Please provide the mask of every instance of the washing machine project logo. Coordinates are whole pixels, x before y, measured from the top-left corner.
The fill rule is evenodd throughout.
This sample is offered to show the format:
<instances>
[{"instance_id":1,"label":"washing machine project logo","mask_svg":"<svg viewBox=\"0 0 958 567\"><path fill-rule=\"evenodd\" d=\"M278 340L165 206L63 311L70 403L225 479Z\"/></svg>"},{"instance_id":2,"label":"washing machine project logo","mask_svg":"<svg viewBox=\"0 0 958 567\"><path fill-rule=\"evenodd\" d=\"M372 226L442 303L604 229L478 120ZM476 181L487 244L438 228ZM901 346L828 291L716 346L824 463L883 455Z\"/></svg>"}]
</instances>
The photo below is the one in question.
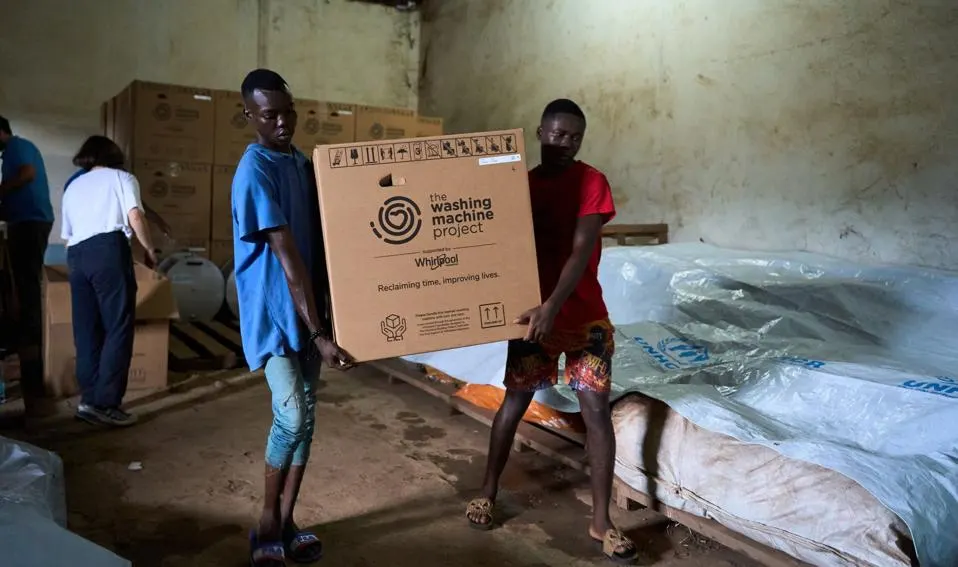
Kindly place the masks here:
<instances>
[{"instance_id":1,"label":"washing machine project logo","mask_svg":"<svg viewBox=\"0 0 958 567\"><path fill-rule=\"evenodd\" d=\"M239 109L233 116L230 122L232 126L236 129L241 130L247 127L248 121L243 111Z\"/></svg>"},{"instance_id":2,"label":"washing machine project logo","mask_svg":"<svg viewBox=\"0 0 958 567\"><path fill-rule=\"evenodd\" d=\"M160 179L153 182L150 187L150 195L156 198L161 198L166 197L169 192L169 187L165 180Z\"/></svg>"},{"instance_id":3,"label":"washing machine project logo","mask_svg":"<svg viewBox=\"0 0 958 567\"><path fill-rule=\"evenodd\" d=\"M384 126L380 123L377 122L372 125L369 130L370 137L375 140L383 139L385 130Z\"/></svg>"},{"instance_id":4,"label":"washing machine project logo","mask_svg":"<svg viewBox=\"0 0 958 567\"><path fill-rule=\"evenodd\" d=\"M391 314L381 321L381 332L388 342L398 342L403 340L407 327L405 319L399 315Z\"/></svg>"},{"instance_id":5,"label":"washing machine project logo","mask_svg":"<svg viewBox=\"0 0 958 567\"><path fill-rule=\"evenodd\" d=\"M374 235L381 240L391 245L401 245L412 241L420 232L422 225L422 214L418 205L410 198L403 196L394 196L385 200L383 204L379 209L376 220L369 223Z\"/></svg>"},{"instance_id":6,"label":"washing machine project logo","mask_svg":"<svg viewBox=\"0 0 958 567\"><path fill-rule=\"evenodd\" d=\"M697 344L681 337L669 337L658 341L656 345L653 345L641 337L636 336L633 339L642 349L651 358L661 367L668 370L678 370L698 367L707 364L710 359L708 348L703 345Z\"/></svg>"},{"instance_id":7,"label":"washing machine project logo","mask_svg":"<svg viewBox=\"0 0 958 567\"><path fill-rule=\"evenodd\" d=\"M165 121L169 120L172 116L172 109L170 105L165 102L161 102L156 105L153 110L152 114L154 118L158 121Z\"/></svg>"}]
</instances>

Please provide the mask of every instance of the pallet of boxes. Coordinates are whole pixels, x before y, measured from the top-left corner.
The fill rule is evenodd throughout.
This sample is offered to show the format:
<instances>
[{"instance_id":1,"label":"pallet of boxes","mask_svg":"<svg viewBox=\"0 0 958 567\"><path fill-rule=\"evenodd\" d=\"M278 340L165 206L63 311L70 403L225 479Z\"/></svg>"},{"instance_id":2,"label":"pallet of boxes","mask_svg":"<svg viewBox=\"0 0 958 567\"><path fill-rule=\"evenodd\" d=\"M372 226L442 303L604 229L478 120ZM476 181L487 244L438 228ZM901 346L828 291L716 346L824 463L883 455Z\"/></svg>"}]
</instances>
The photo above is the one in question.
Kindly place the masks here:
<instances>
[{"instance_id":1,"label":"pallet of boxes","mask_svg":"<svg viewBox=\"0 0 958 567\"><path fill-rule=\"evenodd\" d=\"M119 144L127 159L127 167L138 179L144 204L163 218L170 227L169 238L153 226L153 239L162 257L191 248L223 268L232 260L231 185L237 162L255 135L243 112L241 93L135 80L122 91L101 105L101 131ZM437 135L442 133L442 119L418 116L414 111L297 99L298 123L294 144L309 156L316 145ZM142 266L137 266L137 329L129 385L131 390L163 388L168 382L169 321L178 317L171 281ZM44 330L45 383L49 395L66 398L77 393L69 285L66 266L45 267ZM142 258L142 249L135 251L135 258Z\"/></svg>"}]
</instances>

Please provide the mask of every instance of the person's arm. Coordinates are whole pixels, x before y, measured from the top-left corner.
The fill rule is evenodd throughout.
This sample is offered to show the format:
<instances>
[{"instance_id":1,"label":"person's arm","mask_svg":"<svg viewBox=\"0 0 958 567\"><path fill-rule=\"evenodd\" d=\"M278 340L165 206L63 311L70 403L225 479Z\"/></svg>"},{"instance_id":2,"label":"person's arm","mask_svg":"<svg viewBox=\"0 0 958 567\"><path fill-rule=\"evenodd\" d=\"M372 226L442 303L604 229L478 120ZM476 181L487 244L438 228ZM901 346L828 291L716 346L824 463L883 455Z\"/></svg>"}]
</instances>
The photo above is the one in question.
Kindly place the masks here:
<instances>
[{"instance_id":1,"label":"person's arm","mask_svg":"<svg viewBox=\"0 0 958 567\"><path fill-rule=\"evenodd\" d=\"M125 172L117 172L120 189L121 207L126 213L129 224L139 242L146 252L146 262L149 268L155 268L157 264L157 259L154 245L149 225L143 210L143 206L140 195L139 185L136 177Z\"/></svg>"},{"instance_id":2,"label":"person's arm","mask_svg":"<svg viewBox=\"0 0 958 567\"><path fill-rule=\"evenodd\" d=\"M543 307L554 316L576 288L601 236L601 230L604 223L602 215L598 214L589 214L578 219L574 234L572 252L562 269L556 286L550 297L545 300Z\"/></svg>"},{"instance_id":3,"label":"person's arm","mask_svg":"<svg viewBox=\"0 0 958 567\"><path fill-rule=\"evenodd\" d=\"M298 313L311 333L320 332L322 337L330 341L324 320L321 316L316 301L312 279L299 252L296 247L294 239L287 226L282 226L267 231L266 234L270 248L279 261L283 268L290 294Z\"/></svg>"},{"instance_id":4,"label":"person's arm","mask_svg":"<svg viewBox=\"0 0 958 567\"><path fill-rule=\"evenodd\" d=\"M23 146L27 145L21 141L14 139L8 145L3 155L5 169L16 171L9 179L5 178L0 181L0 199L30 183L35 177L36 171L23 154L29 149Z\"/></svg>"}]
</instances>

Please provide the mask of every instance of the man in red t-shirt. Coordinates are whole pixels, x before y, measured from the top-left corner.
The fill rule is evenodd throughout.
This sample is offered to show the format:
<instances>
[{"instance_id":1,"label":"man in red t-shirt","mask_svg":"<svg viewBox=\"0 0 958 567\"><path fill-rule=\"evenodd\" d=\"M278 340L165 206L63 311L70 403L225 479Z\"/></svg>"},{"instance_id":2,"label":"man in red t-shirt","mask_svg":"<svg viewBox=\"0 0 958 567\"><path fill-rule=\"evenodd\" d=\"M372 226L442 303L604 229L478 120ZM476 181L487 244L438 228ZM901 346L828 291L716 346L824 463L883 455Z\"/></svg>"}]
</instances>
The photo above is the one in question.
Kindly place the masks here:
<instances>
[{"instance_id":1,"label":"man in red t-shirt","mask_svg":"<svg viewBox=\"0 0 958 567\"><path fill-rule=\"evenodd\" d=\"M576 103L563 98L546 105L537 134L542 149L542 163L529 173L531 196L541 291L544 303L520 316L517 322L529 325L526 338L509 344L505 382L506 395L493 424L484 484L481 496L468 503L467 517L473 527L486 530L493 526L493 509L500 477L509 456L516 430L536 391L551 387L557 383L559 356L566 355L565 378L577 395L586 427L594 512L589 536L603 544L603 552L615 561L632 562L638 554L635 545L612 525L609 512L615 455L615 443L610 408L611 365L614 348L614 329L609 320L598 278L602 226L614 217L615 209L608 180L600 171L575 159L583 139L586 123L584 115Z\"/></svg>"}]
</instances>

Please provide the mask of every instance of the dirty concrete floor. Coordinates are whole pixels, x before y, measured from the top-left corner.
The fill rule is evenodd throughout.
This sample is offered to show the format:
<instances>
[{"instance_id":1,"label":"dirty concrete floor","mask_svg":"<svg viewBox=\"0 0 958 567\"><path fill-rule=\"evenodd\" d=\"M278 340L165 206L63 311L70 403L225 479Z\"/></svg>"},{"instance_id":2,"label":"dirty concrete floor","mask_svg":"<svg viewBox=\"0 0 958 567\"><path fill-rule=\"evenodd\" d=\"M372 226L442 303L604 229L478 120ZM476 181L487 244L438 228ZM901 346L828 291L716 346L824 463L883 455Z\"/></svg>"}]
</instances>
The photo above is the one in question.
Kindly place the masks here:
<instances>
[{"instance_id":1,"label":"dirty concrete floor","mask_svg":"<svg viewBox=\"0 0 958 567\"><path fill-rule=\"evenodd\" d=\"M446 405L404 384L390 385L376 370L360 368L346 374L331 372L325 375L319 391L318 424L311 460L297 510L299 524L317 530L327 547L323 564L339 567L435 567L462 566L533 567L607 565L586 535L591 506L583 476L531 452L514 454L506 473L500 507L506 525L489 533L470 530L463 518L464 503L479 487L489 429L465 416L451 416ZM224 389L212 397L141 415L141 423L128 431L102 431L77 424L40 444L58 452L65 462L70 529L133 561L135 567L238 566L247 564L247 533L258 514L261 496L264 438L271 419L268 389L256 378L245 387ZM756 567L753 562L647 512L617 513L617 520L644 549L640 565L664 567ZM132 462L142 462L142 471L128 470Z\"/></svg>"}]
</instances>

